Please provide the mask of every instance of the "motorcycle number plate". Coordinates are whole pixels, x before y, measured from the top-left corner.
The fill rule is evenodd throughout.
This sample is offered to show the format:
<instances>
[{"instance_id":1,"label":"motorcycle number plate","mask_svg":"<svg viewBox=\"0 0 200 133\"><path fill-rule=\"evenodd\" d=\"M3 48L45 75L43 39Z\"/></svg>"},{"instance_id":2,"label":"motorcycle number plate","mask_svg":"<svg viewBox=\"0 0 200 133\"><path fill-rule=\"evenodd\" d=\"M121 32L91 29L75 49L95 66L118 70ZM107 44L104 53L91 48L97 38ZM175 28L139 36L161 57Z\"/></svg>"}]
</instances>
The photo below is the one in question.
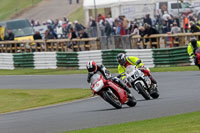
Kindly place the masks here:
<instances>
[{"instance_id":1,"label":"motorcycle number plate","mask_svg":"<svg viewBox=\"0 0 200 133\"><path fill-rule=\"evenodd\" d=\"M93 89L95 92L99 92L103 87L104 85L103 80L99 80L101 81L98 81L95 85Z\"/></svg>"}]
</instances>

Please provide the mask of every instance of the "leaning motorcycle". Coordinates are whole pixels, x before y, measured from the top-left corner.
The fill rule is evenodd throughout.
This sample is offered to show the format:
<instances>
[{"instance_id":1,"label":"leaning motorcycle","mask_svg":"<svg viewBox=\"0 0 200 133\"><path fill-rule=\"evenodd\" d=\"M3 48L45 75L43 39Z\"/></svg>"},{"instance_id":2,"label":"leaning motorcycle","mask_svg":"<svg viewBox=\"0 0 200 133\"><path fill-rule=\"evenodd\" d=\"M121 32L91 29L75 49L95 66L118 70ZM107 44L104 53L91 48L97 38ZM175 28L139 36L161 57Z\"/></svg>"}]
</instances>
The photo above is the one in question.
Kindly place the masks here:
<instances>
[{"instance_id":1,"label":"leaning motorcycle","mask_svg":"<svg viewBox=\"0 0 200 133\"><path fill-rule=\"evenodd\" d=\"M137 102L133 95L131 97L127 95L127 91L126 93L125 90L118 86L117 84L110 80L108 79L107 81L101 74L97 73L91 77L91 82L90 80L91 85L91 89L92 89L94 95L96 94L102 97L105 101L109 103L113 106L118 109L122 108L122 104L126 104L131 107L133 107L135 106Z\"/></svg>"},{"instance_id":2,"label":"leaning motorcycle","mask_svg":"<svg viewBox=\"0 0 200 133\"><path fill-rule=\"evenodd\" d=\"M126 84L135 90L140 94L147 100L151 99L149 98L152 97L153 99L157 99L159 97L159 93L157 88L158 87L154 85L149 77L150 76L145 75L142 71L137 68L137 66L130 65L126 67L126 70L124 76L126 76L125 78L125 82L128 83Z\"/></svg>"}]
</instances>

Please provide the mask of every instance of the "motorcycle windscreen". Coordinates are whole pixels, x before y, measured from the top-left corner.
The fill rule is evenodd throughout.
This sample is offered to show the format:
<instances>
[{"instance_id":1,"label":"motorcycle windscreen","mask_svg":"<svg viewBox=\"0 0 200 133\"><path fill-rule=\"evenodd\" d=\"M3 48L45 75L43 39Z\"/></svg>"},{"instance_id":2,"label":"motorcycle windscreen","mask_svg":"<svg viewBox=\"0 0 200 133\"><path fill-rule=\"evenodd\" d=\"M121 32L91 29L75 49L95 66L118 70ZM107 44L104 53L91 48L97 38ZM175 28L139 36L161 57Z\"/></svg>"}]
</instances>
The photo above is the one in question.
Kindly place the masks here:
<instances>
[{"instance_id":1,"label":"motorcycle windscreen","mask_svg":"<svg viewBox=\"0 0 200 133\"><path fill-rule=\"evenodd\" d=\"M93 92L98 92L102 89L104 85L103 80L99 80L101 79L101 75L97 73L95 74L91 77L90 83L91 82L93 87L91 88L95 91Z\"/></svg>"}]
</instances>

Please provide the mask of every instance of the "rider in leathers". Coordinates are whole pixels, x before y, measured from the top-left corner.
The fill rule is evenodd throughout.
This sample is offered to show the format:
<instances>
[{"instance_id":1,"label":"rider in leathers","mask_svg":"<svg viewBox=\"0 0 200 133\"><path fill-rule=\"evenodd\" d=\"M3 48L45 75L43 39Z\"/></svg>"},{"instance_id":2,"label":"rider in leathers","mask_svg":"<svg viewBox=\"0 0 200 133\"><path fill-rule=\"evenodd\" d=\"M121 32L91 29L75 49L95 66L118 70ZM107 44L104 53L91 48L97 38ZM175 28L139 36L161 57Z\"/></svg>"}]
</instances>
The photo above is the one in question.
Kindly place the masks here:
<instances>
[{"instance_id":1,"label":"rider in leathers","mask_svg":"<svg viewBox=\"0 0 200 133\"><path fill-rule=\"evenodd\" d=\"M124 82L122 82L119 78L115 77L108 76L110 75L110 72L104 67L106 66L100 65L95 65L97 64L93 61L89 61L91 62L88 62L86 67L87 67L88 72L88 76L87 80L89 84L90 83L91 77L95 74L99 72L103 75L106 80L110 79L111 80L115 83L119 85L121 87L127 92L128 96L131 96L131 93L129 89ZM94 67L94 69L89 69L93 67Z\"/></svg>"},{"instance_id":2,"label":"rider in leathers","mask_svg":"<svg viewBox=\"0 0 200 133\"><path fill-rule=\"evenodd\" d=\"M127 57L124 53L121 53L117 55L117 60L119 64L118 67L118 72L119 74L123 74L125 71L127 66L130 65L136 65L138 69L140 69L145 75L149 76L149 77L151 80L155 88L156 86L157 88L157 81L151 76L153 75L151 75L149 70L145 68L143 63L138 57L132 56ZM124 76L123 75L122 80L126 77Z\"/></svg>"}]
</instances>

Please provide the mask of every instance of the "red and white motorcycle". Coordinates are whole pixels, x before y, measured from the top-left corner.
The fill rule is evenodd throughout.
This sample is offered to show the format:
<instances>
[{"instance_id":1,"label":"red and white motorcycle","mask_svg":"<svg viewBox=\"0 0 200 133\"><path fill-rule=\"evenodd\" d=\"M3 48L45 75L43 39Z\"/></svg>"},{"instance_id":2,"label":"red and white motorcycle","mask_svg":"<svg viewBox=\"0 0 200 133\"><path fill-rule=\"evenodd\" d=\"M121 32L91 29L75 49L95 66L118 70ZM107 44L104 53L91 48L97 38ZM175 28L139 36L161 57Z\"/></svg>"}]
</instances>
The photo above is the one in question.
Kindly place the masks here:
<instances>
[{"instance_id":1,"label":"red and white motorcycle","mask_svg":"<svg viewBox=\"0 0 200 133\"><path fill-rule=\"evenodd\" d=\"M122 104L126 104L131 107L133 107L135 106L137 102L133 95L132 97L129 96L128 98L127 94L123 88L122 88L118 85L112 81L110 80L106 80L101 74L97 73L91 77L91 82L90 80L91 85L91 89L92 89L94 95L96 94L102 97L105 101L109 103L113 106L118 109L122 108Z\"/></svg>"}]
</instances>

